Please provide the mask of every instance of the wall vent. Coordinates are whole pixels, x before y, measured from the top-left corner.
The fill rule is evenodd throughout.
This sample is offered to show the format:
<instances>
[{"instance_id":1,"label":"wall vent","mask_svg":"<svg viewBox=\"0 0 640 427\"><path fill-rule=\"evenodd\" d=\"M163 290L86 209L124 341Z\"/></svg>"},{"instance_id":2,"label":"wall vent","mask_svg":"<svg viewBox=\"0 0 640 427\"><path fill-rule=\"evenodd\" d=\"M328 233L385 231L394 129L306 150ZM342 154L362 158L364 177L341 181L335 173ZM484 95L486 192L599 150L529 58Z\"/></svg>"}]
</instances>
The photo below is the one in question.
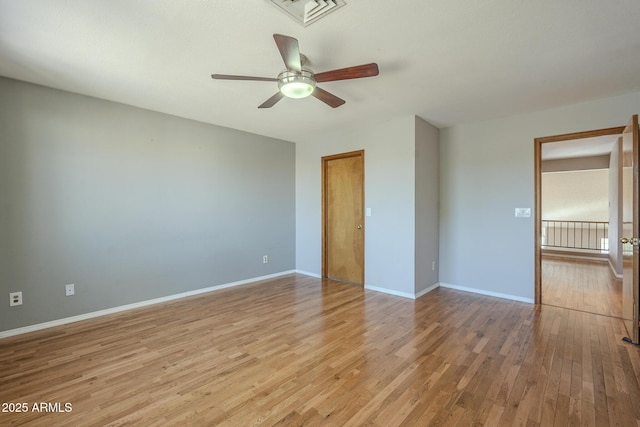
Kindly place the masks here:
<instances>
[{"instance_id":1,"label":"wall vent","mask_svg":"<svg viewBox=\"0 0 640 427\"><path fill-rule=\"evenodd\" d=\"M271 3L305 27L309 25L330 13L338 9L346 4L344 0L266 0Z\"/></svg>"}]
</instances>

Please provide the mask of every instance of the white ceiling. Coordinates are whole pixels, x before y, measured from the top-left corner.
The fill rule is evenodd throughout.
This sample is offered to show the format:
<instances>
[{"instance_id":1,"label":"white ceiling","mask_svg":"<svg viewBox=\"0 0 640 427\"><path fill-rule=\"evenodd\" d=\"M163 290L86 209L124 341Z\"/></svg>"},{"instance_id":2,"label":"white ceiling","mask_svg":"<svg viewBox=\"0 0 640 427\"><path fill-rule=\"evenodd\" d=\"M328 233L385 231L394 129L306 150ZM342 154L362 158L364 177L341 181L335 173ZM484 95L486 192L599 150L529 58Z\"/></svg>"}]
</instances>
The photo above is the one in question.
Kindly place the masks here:
<instances>
[{"instance_id":1,"label":"white ceiling","mask_svg":"<svg viewBox=\"0 0 640 427\"><path fill-rule=\"evenodd\" d=\"M0 0L0 75L228 127L302 143L306 135L326 129L414 114L440 127L522 113L640 90L640 1L636 0L491 0L477 1L461 0L347 1L346 5L305 29L265 0ZM271 34L280 33L296 37L316 72L373 62L379 63L379 77L326 83L319 85L347 101L343 106L333 110L314 98L299 100L284 99L269 110L256 107L278 90L273 82L211 80L212 73L275 77L284 67Z\"/></svg>"}]
</instances>

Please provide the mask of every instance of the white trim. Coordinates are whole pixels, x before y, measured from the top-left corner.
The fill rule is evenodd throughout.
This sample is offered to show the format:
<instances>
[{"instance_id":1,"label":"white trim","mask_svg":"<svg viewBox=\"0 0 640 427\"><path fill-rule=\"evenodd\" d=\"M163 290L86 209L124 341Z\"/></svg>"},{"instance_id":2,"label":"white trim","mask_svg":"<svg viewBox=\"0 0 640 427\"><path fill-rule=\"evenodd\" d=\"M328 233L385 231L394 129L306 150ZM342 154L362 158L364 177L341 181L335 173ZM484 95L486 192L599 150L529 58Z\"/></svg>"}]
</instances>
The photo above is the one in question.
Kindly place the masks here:
<instances>
[{"instance_id":1,"label":"white trim","mask_svg":"<svg viewBox=\"0 0 640 427\"><path fill-rule=\"evenodd\" d=\"M402 297L411 299L415 299L415 295L413 294L397 291L385 288L376 287L376 286L365 285L364 287L365 289L384 293Z\"/></svg>"},{"instance_id":2,"label":"white trim","mask_svg":"<svg viewBox=\"0 0 640 427\"><path fill-rule=\"evenodd\" d=\"M436 283L414 295L416 300L417 299L426 294L440 287L440 283Z\"/></svg>"},{"instance_id":3,"label":"white trim","mask_svg":"<svg viewBox=\"0 0 640 427\"><path fill-rule=\"evenodd\" d=\"M436 288L437 284L423 291L417 296L412 294L393 290L374 286L364 285L364 289L375 291L402 297L406 298L415 299L420 296ZM296 273L312 277L321 279L323 277L318 274L300 270L295 270Z\"/></svg>"},{"instance_id":4,"label":"white trim","mask_svg":"<svg viewBox=\"0 0 640 427\"><path fill-rule=\"evenodd\" d=\"M297 271L295 269L239 281L194 290L153 299L115 307L65 318L4 331L0 331L0 339L8 337L27 333L58 326L124 311L178 299L228 288L256 282L294 273Z\"/></svg>"},{"instance_id":5,"label":"white trim","mask_svg":"<svg viewBox=\"0 0 640 427\"><path fill-rule=\"evenodd\" d=\"M296 269L295 272L296 273L312 277L317 278L322 278L320 274L313 273L301 270Z\"/></svg>"},{"instance_id":6,"label":"white trim","mask_svg":"<svg viewBox=\"0 0 640 427\"><path fill-rule=\"evenodd\" d=\"M365 289L388 294L402 297L412 299L416 299L438 288L441 284L437 283L419 292L414 294L402 292L385 288L367 285L364 286Z\"/></svg>"},{"instance_id":7,"label":"white trim","mask_svg":"<svg viewBox=\"0 0 640 427\"><path fill-rule=\"evenodd\" d=\"M593 256L585 255L587 256L578 255L580 252L571 253L567 251L565 252L559 252L555 253L552 251L547 250L542 252L542 256L553 258L565 258L581 260L596 262L605 262L608 258L607 254L593 254L598 256Z\"/></svg>"},{"instance_id":8,"label":"white trim","mask_svg":"<svg viewBox=\"0 0 640 427\"><path fill-rule=\"evenodd\" d=\"M533 304L536 302L533 299L517 296L478 289L459 286L451 284L440 282L439 285L444 288L448 288L462 291L495 297L517 301L522 302Z\"/></svg>"},{"instance_id":9,"label":"white trim","mask_svg":"<svg viewBox=\"0 0 640 427\"><path fill-rule=\"evenodd\" d=\"M623 274L619 274L616 270L614 266L611 261L611 258L608 258L608 263L610 267L611 273L618 279L623 279Z\"/></svg>"}]
</instances>

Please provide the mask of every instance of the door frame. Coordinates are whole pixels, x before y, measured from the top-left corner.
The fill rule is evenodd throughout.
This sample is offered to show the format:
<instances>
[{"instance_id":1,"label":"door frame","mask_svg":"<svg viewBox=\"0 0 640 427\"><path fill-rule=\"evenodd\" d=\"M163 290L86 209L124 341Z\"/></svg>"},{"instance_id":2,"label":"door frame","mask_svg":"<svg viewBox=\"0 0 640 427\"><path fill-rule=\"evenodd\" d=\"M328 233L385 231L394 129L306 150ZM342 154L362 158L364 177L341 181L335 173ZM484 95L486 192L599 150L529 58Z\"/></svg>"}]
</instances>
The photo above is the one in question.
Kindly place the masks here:
<instances>
[{"instance_id":1,"label":"door frame","mask_svg":"<svg viewBox=\"0 0 640 427\"><path fill-rule=\"evenodd\" d=\"M542 292L542 269L541 250L542 212L542 145L546 143L556 142L610 135L621 135L625 128L625 125L616 127L549 136L534 138L534 210L534 300L535 304L541 304Z\"/></svg>"},{"instance_id":2,"label":"door frame","mask_svg":"<svg viewBox=\"0 0 640 427\"><path fill-rule=\"evenodd\" d=\"M322 205L321 209L322 213L322 279L328 278L328 268L327 264L328 260L327 253L328 249L327 244L327 211L328 207L327 198L327 165L329 161L352 157L361 157L363 165L362 176L362 185L361 192L362 196L361 207L363 213L365 210L365 150L358 150L326 156L321 157L321 171L322 175L321 182L321 189ZM364 286L365 280L365 248L364 244L365 234L362 234L363 243L362 252L363 260L360 275L362 279L362 286ZM364 229L366 231L366 223Z\"/></svg>"}]
</instances>

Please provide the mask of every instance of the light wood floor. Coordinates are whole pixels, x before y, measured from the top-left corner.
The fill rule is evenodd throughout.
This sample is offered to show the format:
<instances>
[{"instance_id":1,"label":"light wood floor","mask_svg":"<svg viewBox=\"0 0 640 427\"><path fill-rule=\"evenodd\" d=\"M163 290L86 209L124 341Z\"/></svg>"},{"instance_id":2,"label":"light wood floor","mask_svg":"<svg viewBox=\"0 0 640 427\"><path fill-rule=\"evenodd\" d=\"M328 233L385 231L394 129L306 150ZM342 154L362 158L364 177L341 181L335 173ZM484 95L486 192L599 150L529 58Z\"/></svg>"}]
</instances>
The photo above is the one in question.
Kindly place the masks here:
<instances>
[{"instance_id":1,"label":"light wood floor","mask_svg":"<svg viewBox=\"0 0 640 427\"><path fill-rule=\"evenodd\" d=\"M611 272L609 265L604 262L576 260L568 258L548 257L542 256L542 281L541 302L545 304L593 313L622 318L622 280L615 278Z\"/></svg>"},{"instance_id":2,"label":"light wood floor","mask_svg":"<svg viewBox=\"0 0 640 427\"><path fill-rule=\"evenodd\" d=\"M71 402L71 413L0 413L0 425L55 426L121 425L326 426L529 425L637 426L640 421L640 348L621 342L625 329L618 319L543 305L539 306L440 288L415 301L362 289L358 287L294 274L270 281L226 290L0 340L0 402Z\"/></svg>"}]
</instances>

